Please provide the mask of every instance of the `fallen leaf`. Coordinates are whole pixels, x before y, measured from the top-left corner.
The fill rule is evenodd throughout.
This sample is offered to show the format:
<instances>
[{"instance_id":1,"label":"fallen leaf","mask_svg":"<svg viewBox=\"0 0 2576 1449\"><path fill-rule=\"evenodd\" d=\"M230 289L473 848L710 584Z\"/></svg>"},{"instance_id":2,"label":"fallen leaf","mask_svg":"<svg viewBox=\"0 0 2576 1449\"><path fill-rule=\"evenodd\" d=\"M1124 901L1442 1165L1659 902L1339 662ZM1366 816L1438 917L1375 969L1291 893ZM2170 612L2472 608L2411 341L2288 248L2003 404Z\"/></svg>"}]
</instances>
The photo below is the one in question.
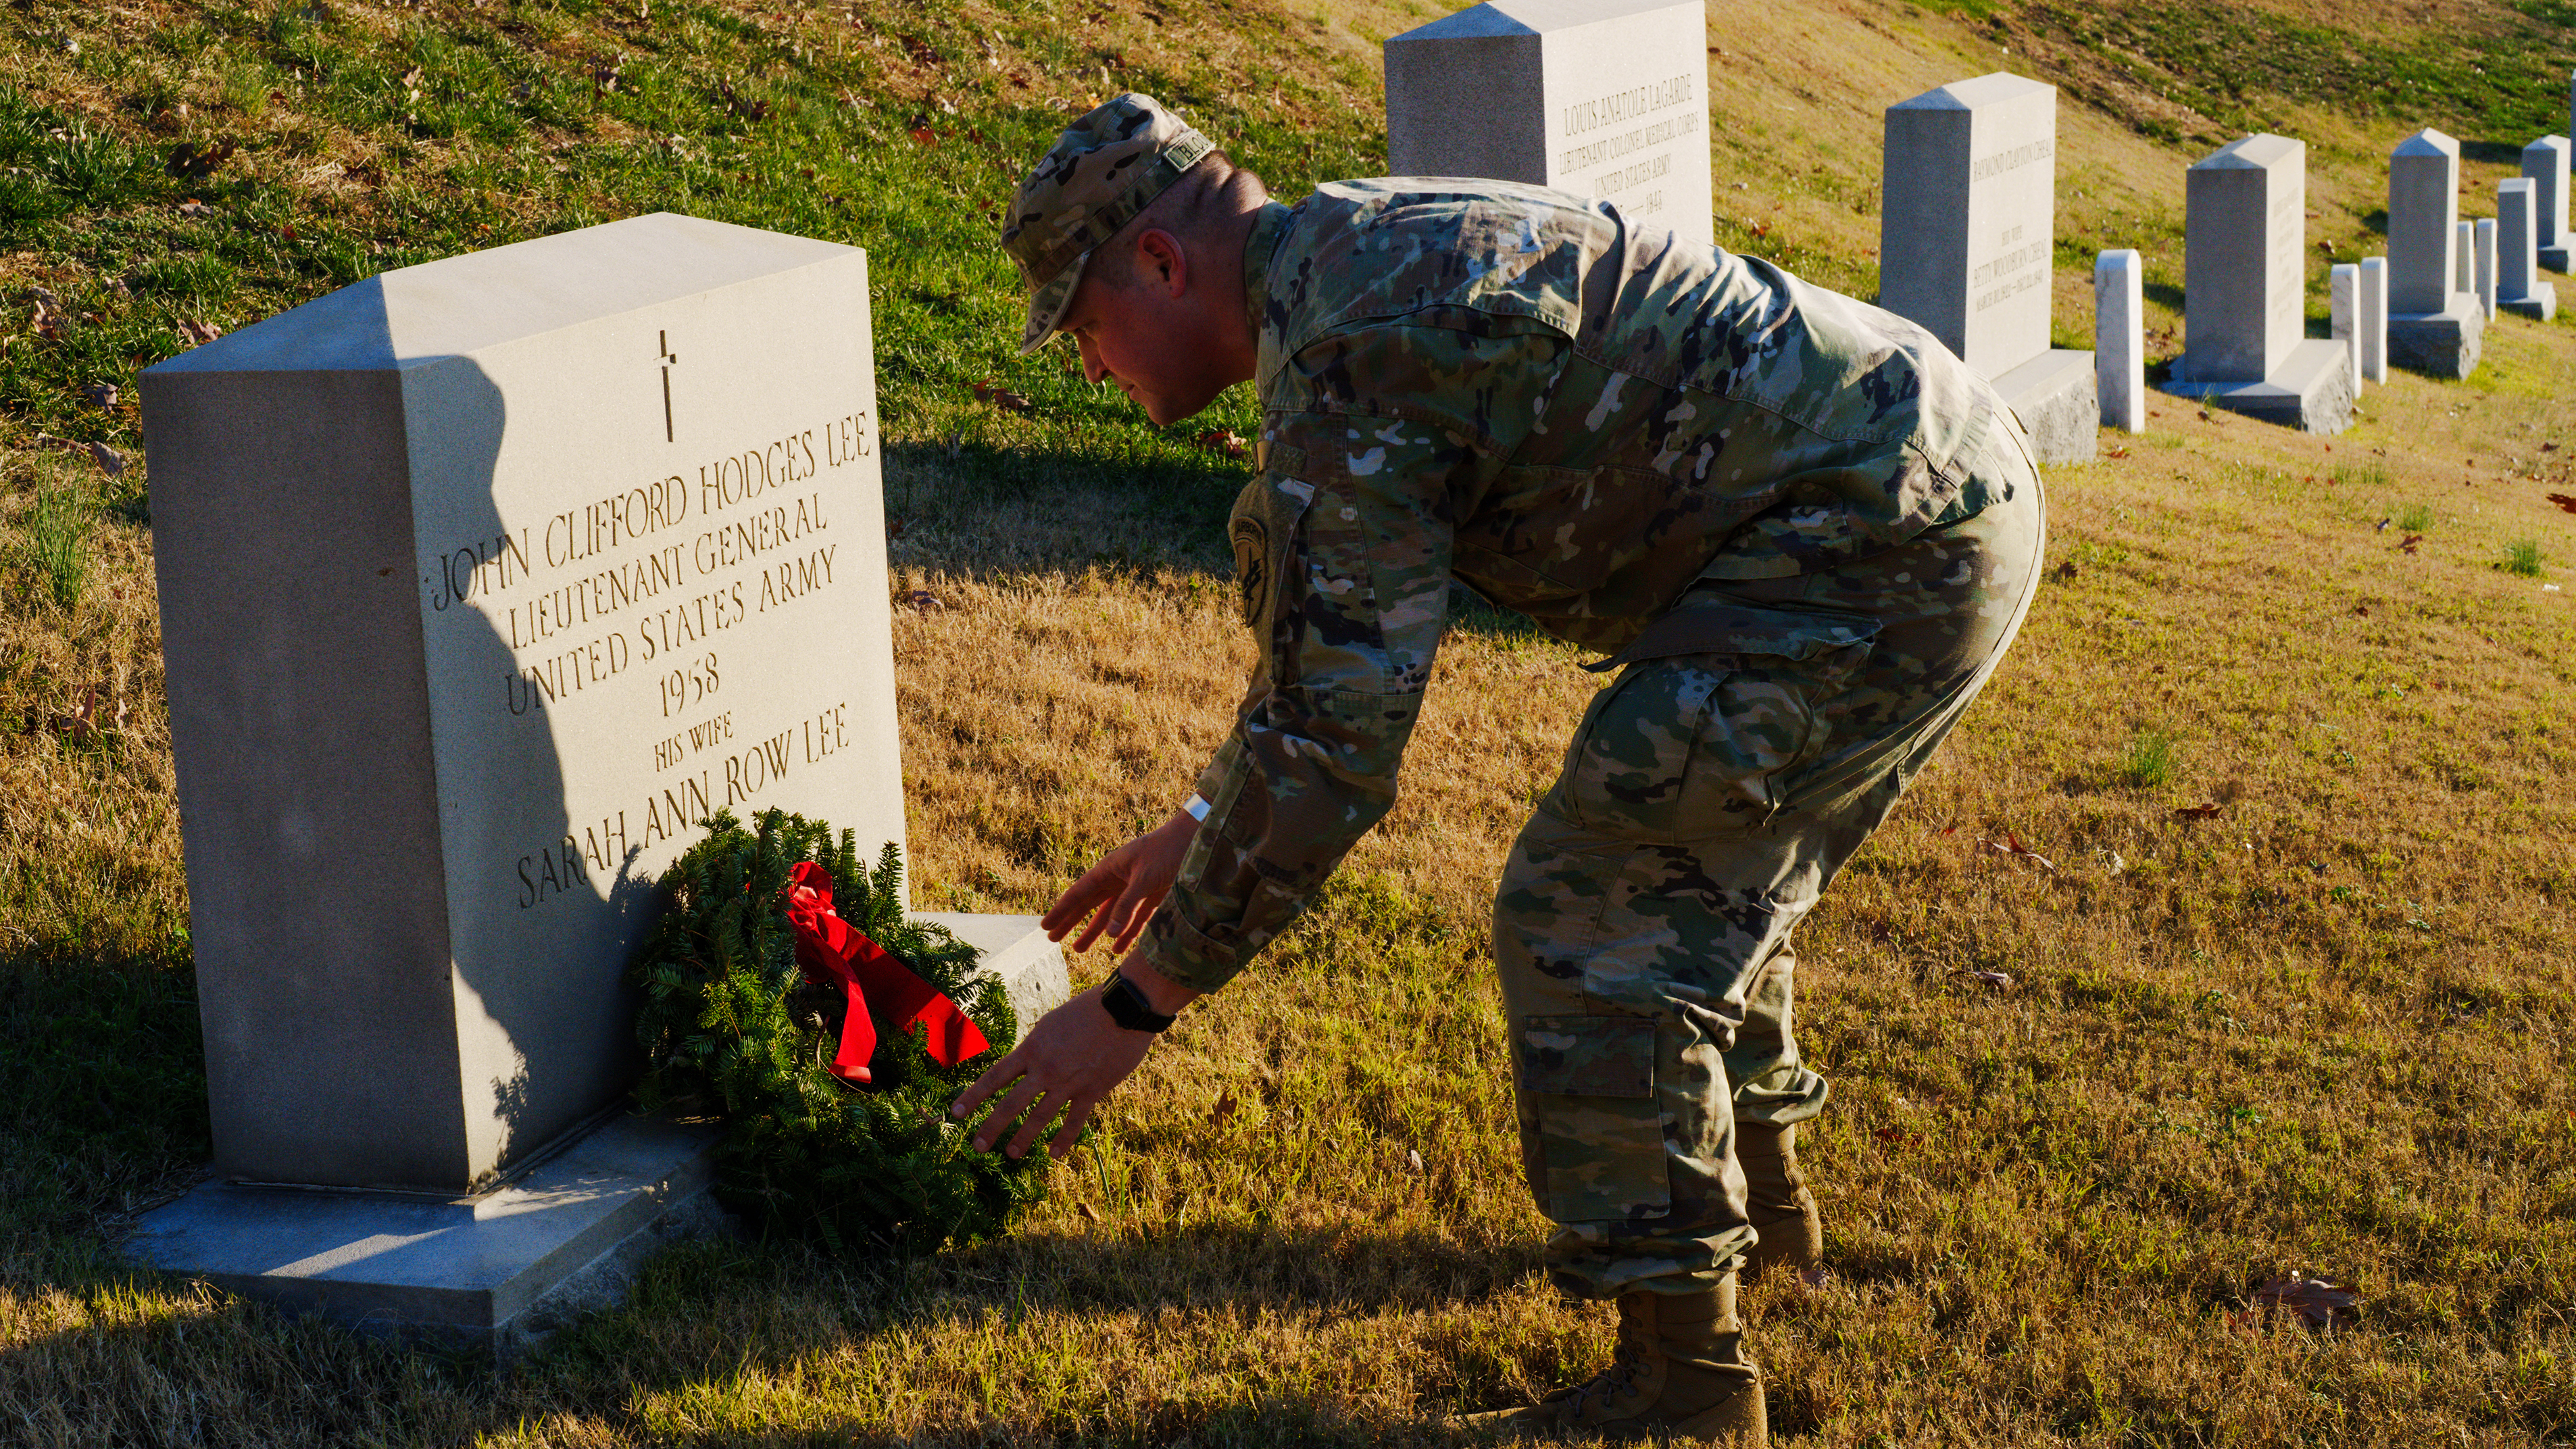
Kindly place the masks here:
<instances>
[{"instance_id":1,"label":"fallen leaf","mask_svg":"<svg viewBox=\"0 0 2576 1449\"><path fill-rule=\"evenodd\" d=\"M916 125L909 128L908 134L916 143L924 147L934 147L937 143L937 136L925 125Z\"/></svg>"},{"instance_id":2,"label":"fallen leaf","mask_svg":"<svg viewBox=\"0 0 2576 1449\"><path fill-rule=\"evenodd\" d=\"M1425 1168L1424 1162L1418 1150L1409 1149L1406 1155L1406 1167L1409 1172L1418 1175L1424 1174Z\"/></svg>"},{"instance_id":3,"label":"fallen leaf","mask_svg":"<svg viewBox=\"0 0 2576 1449\"><path fill-rule=\"evenodd\" d=\"M1095 1223L1102 1221L1102 1215L1091 1203L1084 1201L1077 1204L1078 1212L1086 1219Z\"/></svg>"},{"instance_id":4,"label":"fallen leaf","mask_svg":"<svg viewBox=\"0 0 2576 1449\"><path fill-rule=\"evenodd\" d=\"M1200 445L1220 452L1230 458L1240 460L1248 455L1248 445L1243 438L1230 430L1210 429L1198 434L1197 441Z\"/></svg>"},{"instance_id":5,"label":"fallen leaf","mask_svg":"<svg viewBox=\"0 0 2576 1449\"><path fill-rule=\"evenodd\" d=\"M176 210L179 216L190 218L201 218L215 214L215 209L201 201L191 198L180 205Z\"/></svg>"},{"instance_id":6,"label":"fallen leaf","mask_svg":"<svg viewBox=\"0 0 2576 1449\"><path fill-rule=\"evenodd\" d=\"M1007 410L1023 413L1032 413L1036 410L1033 402L1025 396L1006 389L987 378L972 389L978 401L991 403Z\"/></svg>"},{"instance_id":7,"label":"fallen leaf","mask_svg":"<svg viewBox=\"0 0 2576 1449\"><path fill-rule=\"evenodd\" d=\"M2348 1287L2294 1271L2289 1277L2273 1280L2254 1291L2255 1305L2294 1311L2309 1328L2330 1331L2359 1317L2359 1295Z\"/></svg>"},{"instance_id":8,"label":"fallen leaf","mask_svg":"<svg viewBox=\"0 0 2576 1449\"><path fill-rule=\"evenodd\" d=\"M286 223L280 225L279 234L283 239L291 242L299 240L299 234L293 223Z\"/></svg>"},{"instance_id":9,"label":"fallen leaf","mask_svg":"<svg viewBox=\"0 0 2576 1449\"><path fill-rule=\"evenodd\" d=\"M235 154L238 144L230 139L219 138L203 142L180 142L173 146L167 156L166 169L171 175L185 179L201 178L210 175Z\"/></svg>"},{"instance_id":10,"label":"fallen leaf","mask_svg":"<svg viewBox=\"0 0 2576 1449\"><path fill-rule=\"evenodd\" d=\"M2070 560L2062 562L2053 572L2053 577L2062 582L2071 581L2078 577L2079 571L2077 566Z\"/></svg>"},{"instance_id":11,"label":"fallen leaf","mask_svg":"<svg viewBox=\"0 0 2576 1449\"><path fill-rule=\"evenodd\" d=\"M2200 805L2176 808L2173 813L2177 818L2206 819L2221 813L2221 806L2214 802L2207 802Z\"/></svg>"},{"instance_id":12,"label":"fallen leaf","mask_svg":"<svg viewBox=\"0 0 2576 1449\"><path fill-rule=\"evenodd\" d=\"M1834 1275L1827 1269L1820 1266L1801 1270L1797 1275L1797 1281L1809 1291L1820 1291L1834 1281Z\"/></svg>"},{"instance_id":13,"label":"fallen leaf","mask_svg":"<svg viewBox=\"0 0 2576 1449\"><path fill-rule=\"evenodd\" d=\"M1221 1096L1211 1113L1211 1121L1218 1124L1226 1123L1237 1110L1237 1100L1229 1088Z\"/></svg>"},{"instance_id":14,"label":"fallen leaf","mask_svg":"<svg viewBox=\"0 0 2576 1449\"><path fill-rule=\"evenodd\" d=\"M926 613L939 611L945 608L944 603L933 594L925 590L916 590L909 595L907 602L918 612Z\"/></svg>"},{"instance_id":15,"label":"fallen leaf","mask_svg":"<svg viewBox=\"0 0 2576 1449\"><path fill-rule=\"evenodd\" d=\"M2545 452L2555 451L2559 445L2554 441L2544 441L2540 446L2540 451Z\"/></svg>"},{"instance_id":16,"label":"fallen leaf","mask_svg":"<svg viewBox=\"0 0 2576 1449\"><path fill-rule=\"evenodd\" d=\"M2404 537L2398 546L2401 551L2410 554L2416 553L2420 544L2425 536L2418 534L2409 534Z\"/></svg>"},{"instance_id":17,"label":"fallen leaf","mask_svg":"<svg viewBox=\"0 0 2576 1449\"><path fill-rule=\"evenodd\" d=\"M2124 446L2108 449L2105 456L2112 459L2121 459L2130 456L2130 450Z\"/></svg>"},{"instance_id":18,"label":"fallen leaf","mask_svg":"<svg viewBox=\"0 0 2576 1449\"><path fill-rule=\"evenodd\" d=\"M2547 500L2565 512L2576 514L2576 496L2557 493L2547 494Z\"/></svg>"},{"instance_id":19,"label":"fallen leaf","mask_svg":"<svg viewBox=\"0 0 2576 1449\"><path fill-rule=\"evenodd\" d=\"M1964 975L1994 990L2008 989L2012 984L2013 978L2007 973L1991 970L1958 970L1950 974Z\"/></svg>"},{"instance_id":20,"label":"fallen leaf","mask_svg":"<svg viewBox=\"0 0 2576 1449\"><path fill-rule=\"evenodd\" d=\"M2356 605L2354 612L2358 617L2369 617L2370 611L2368 605Z\"/></svg>"},{"instance_id":21,"label":"fallen leaf","mask_svg":"<svg viewBox=\"0 0 2576 1449\"><path fill-rule=\"evenodd\" d=\"M1988 840L1983 843L1997 853L2010 857L2025 858L2037 864L2051 874L2055 874L2057 869L2051 860L2027 848L2017 839L2017 834L2008 831L2003 841Z\"/></svg>"},{"instance_id":22,"label":"fallen leaf","mask_svg":"<svg viewBox=\"0 0 2576 1449\"><path fill-rule=\"evenodd\" d=\"M86 445L88 451L104 472L111 477L120 476L127 465L123 455L113 448L103 443L93 441Z\"/></svg>"},{"instance_id":23,"label":"fallen leaf","mask_svg":"<svg viewBox=\"0 0 2576 1449\"><path fill-rule=\"evenodd\" d=\"M94 406L105 409L113 409L117 404L121 392L115 385L102 382L92 382L83 388L84 397Z\"/></svg>"}]
</instances>

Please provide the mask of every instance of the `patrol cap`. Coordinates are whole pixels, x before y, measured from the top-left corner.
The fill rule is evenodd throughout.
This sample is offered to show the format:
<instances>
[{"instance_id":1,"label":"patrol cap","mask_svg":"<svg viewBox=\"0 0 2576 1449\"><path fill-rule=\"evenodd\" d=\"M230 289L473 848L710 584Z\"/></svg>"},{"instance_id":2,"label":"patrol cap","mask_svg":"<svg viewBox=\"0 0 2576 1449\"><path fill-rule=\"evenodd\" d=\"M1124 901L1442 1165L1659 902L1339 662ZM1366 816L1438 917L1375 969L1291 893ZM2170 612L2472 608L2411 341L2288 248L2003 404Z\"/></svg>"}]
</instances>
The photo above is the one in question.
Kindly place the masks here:
<instances>
[{"instance_id":1,"label":"patrol cap","mask_svg":"<svg viewBox=\"0 0 2576 1449\"><path fill-rule=\"evenodd\" d=\"M1149 96L1129 91L1116 96L1071 124L1020 184L1002 234L1002 246L1017 264L1031 293L1021 353L1032 352L1054 335L1093 251L1133 219L1215 146Z\"/></svg>"}]
</instances>

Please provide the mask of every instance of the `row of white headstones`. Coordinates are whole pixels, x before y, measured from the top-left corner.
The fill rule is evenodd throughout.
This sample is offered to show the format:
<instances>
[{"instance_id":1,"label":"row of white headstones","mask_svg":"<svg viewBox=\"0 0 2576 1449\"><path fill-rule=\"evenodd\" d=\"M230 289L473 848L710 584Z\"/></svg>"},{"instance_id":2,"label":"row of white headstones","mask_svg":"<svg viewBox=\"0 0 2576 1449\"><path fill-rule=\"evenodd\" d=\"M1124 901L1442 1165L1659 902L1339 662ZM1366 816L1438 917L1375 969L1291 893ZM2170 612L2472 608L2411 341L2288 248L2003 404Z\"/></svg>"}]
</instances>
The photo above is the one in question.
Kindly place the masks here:
<instances>
[{"instance_id":1,"label":"row of white headstones","mask_svg":"<svg viewBox=\"0 0 2576 1449\"><path fill-rule=\"evenodd\" d=\"M1482 176L1546 185L1612 202L1633 222L1668 225L1687 240L1713 241L1703 0L1492 0L1388 40L1385 47L1390 172L1400 175ZM1886 117L1879 304L1919 323L2000 388L2027 421L2046 413L2080 355L2050 349L2056 141L2055 88L2000 72L1943 86L1889 107ZM2341 397L2387 375L2389 327L2431 329L2424 346L2400 347L2398 362L2463 376L2476 364L2478 325L2461 317L2465 295L2483 318L2503 309L2551 315L2555 298L2537 268L2567 269L2569 141L2545 136L2523 152L2523 177L2500 186L2494 220L2459 221L2459 144L2432 129L2408 138L2391 157L2388 255L2334 269L2334 333L2349 354ZM2175 376L2195 388L2258 384L2282 375L2305 334L2305 145L2268 134L2241 139L2191 168L2187 183L2185 352ZM2090 379L2101 422L2135 431L2146 418L2142 257L2120 248L2097 258L2096 345ZM2032 429L2060 460L2091 455L2095 401L2084 398L2081 429Z\"/></svg>"}]
</instances>

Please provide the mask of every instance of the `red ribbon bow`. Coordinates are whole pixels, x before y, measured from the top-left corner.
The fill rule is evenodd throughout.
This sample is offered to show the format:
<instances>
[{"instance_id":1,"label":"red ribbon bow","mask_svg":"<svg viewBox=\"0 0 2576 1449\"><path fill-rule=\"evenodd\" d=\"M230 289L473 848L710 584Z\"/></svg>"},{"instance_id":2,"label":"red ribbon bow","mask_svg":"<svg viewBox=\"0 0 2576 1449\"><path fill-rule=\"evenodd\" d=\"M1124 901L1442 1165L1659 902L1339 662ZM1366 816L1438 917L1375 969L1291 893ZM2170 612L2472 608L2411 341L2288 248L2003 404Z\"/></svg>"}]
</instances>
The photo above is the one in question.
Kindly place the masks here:
<instances>
[{"instance_id":1,"label":"red ribbon bow","mask_svg":"<svg viewBox=\"0 0 2576 1449\"><path fill-rule=\"evenodd\" d=\"M876 1035L868 1004L873 1000L906 1031L917 1024L926 1027L926 1048L933 1061L951 1067L989 1049L984 1035L956 1004L836 914L832 904L833 877L817 863L802 862L793 867L786 900L787 914L795 933L797 959L809 983L840 986L847 1006L832 1073L843 1080L864 1083L871 1080L867 1064L875 1049Z\"/></svg>"}]
</instances>

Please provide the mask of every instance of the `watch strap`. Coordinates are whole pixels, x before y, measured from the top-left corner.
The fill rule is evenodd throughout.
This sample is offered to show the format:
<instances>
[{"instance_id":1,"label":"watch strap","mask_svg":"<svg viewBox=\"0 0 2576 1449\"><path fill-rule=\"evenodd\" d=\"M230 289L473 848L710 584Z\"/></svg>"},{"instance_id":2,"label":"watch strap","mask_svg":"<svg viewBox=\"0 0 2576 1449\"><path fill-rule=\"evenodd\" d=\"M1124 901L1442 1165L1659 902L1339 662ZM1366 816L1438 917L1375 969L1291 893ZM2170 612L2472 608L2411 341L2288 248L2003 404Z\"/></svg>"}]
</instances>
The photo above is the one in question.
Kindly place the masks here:
<instances>
[{"instance_id":1,"label":"watch strap","mask_svg":"<svg viewBox=\"0 0 2576 1449\"><path fill-rule=\"evenodd\" d=\"M1103 993L1101 1003L1114 1022L1123 1029L1159 1034L1174 1024L1176 1017L1155 1012L1142 991L1122 973L1115 973Z\"/></svg>"}]
</instances>

